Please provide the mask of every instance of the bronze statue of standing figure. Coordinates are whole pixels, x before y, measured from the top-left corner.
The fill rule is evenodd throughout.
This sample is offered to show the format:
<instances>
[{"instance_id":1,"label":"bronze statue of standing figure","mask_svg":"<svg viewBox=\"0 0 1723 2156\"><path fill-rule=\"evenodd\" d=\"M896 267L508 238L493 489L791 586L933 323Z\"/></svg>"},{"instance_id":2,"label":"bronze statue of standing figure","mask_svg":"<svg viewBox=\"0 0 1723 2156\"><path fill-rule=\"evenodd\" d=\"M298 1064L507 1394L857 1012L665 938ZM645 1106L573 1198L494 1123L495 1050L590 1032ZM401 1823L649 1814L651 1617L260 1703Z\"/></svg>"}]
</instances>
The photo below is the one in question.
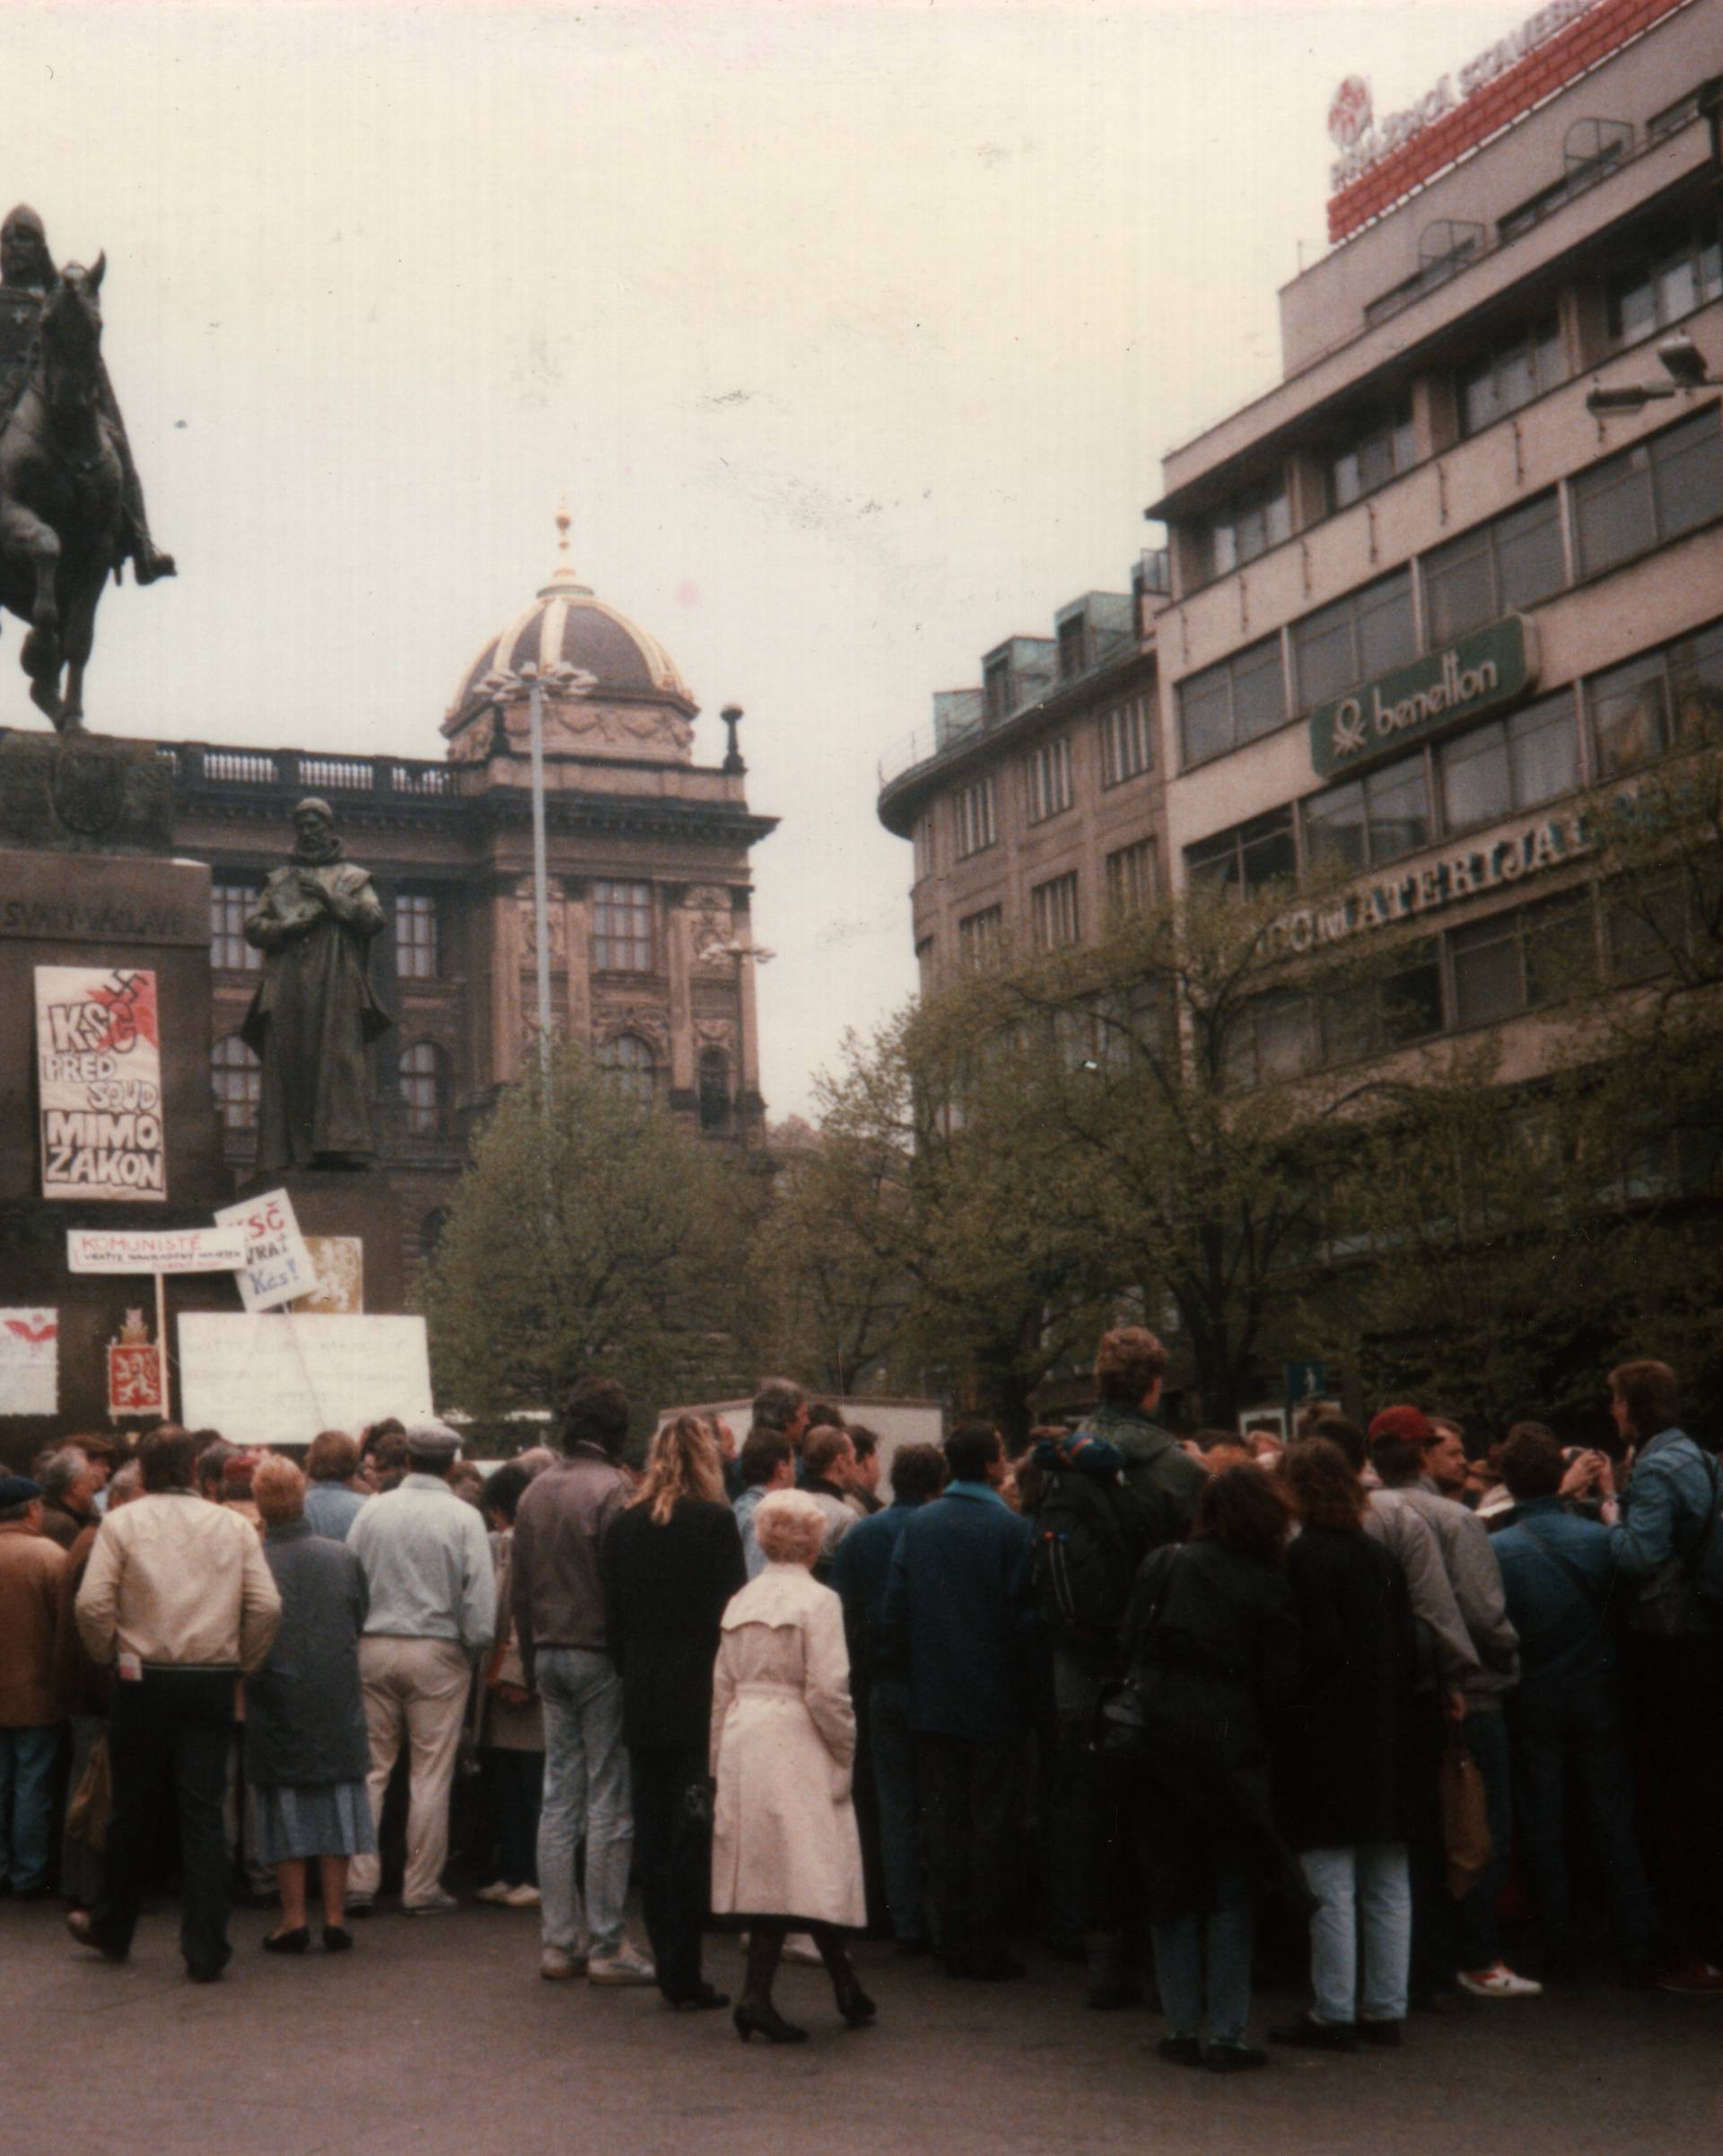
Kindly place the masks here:
<instances>
[{"instance_id":1,"label":"bronze statue of standing figure","mask_svg":"<svg viewBox=\"0 0 1723 2156\"><path fill-rule=\"evenodd\" d=\"M351 1168L363 1165L375 1152L365 1048L392 1023L372 989L368 946L386 924L369 872L345 860L330 809L322 800L306 799L293 811L296 842L289 864L273 872L243 927L247 942L264 953L263 977L240 1033L262 1063L258 1170L265 1175L295 1168Z\"/></svg>"},{"instance_id":2,"label":"bronze statue of standing figure","mask_svg":"<svg viewBox=\"0 0 1723 2156\"><path fill-rule=\"evenodd\" d=\"M83 724L83 676L93 643L95 612L109 572L118 579L127 558L140 584L176 574L173 558L156 548L149 532L141 486L121 415L101 357L100 292L106 267L104 255L89 270L74 264L55 270L39 215L21 205L0 224L0 604L31 624L22 656L33 700L63 732Z\"/></svg>"}]
</instances>

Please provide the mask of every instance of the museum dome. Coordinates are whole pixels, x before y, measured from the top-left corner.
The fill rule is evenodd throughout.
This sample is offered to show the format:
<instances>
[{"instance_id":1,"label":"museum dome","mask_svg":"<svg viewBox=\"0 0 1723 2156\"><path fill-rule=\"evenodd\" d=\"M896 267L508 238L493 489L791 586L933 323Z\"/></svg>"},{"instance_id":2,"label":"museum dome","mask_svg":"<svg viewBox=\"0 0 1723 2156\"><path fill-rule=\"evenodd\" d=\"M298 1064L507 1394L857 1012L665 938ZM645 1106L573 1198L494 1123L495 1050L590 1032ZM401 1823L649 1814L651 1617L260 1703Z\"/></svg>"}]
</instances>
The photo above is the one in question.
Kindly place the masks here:
<instances>
[{"instance_id":1,"label":"museum dome","mask_svg":"<svg viewBox=\"0 0 1723 2156\"><path fill-rule=\"evenodd\" d=\"M542 670L563 662L594 679L590 694L599 698L667 704L689 719L698 709L672 659L657 639L598 597L579 579L569 558L569 517L565 511L557 513L559 557L553 573L530 606L485 644L466 672L443 723L444 733L454 733L476 709L491 701L485 686L492 675L519 672L530 663Z\"/></svg>"}]
</instances>

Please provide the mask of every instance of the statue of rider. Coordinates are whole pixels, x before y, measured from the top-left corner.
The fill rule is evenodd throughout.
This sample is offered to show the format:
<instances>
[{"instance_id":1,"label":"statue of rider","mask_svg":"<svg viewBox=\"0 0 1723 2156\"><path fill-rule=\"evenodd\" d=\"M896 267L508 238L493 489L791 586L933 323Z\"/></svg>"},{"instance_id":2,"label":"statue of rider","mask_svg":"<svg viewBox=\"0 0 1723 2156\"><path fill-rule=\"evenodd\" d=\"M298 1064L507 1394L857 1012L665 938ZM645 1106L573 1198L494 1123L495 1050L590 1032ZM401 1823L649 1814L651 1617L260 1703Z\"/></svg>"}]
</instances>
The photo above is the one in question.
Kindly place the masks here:
<instances>
[{"instance_id":1,"label":"statue of rider","mask_svg":"<svg viewBox=\"0 0 1723 2156\"><path fill-rule=\"evenodd\" d=\"M12 415L31 373L43 305L58 281L39 215L21 204L0 223L0 432ZM121 559L130 557L140 586L175 574L174 558L156 548L149 531L141 485L125 425L104 366L101 377L101 406L124 475Z\"/></svg>"}]
</instances>

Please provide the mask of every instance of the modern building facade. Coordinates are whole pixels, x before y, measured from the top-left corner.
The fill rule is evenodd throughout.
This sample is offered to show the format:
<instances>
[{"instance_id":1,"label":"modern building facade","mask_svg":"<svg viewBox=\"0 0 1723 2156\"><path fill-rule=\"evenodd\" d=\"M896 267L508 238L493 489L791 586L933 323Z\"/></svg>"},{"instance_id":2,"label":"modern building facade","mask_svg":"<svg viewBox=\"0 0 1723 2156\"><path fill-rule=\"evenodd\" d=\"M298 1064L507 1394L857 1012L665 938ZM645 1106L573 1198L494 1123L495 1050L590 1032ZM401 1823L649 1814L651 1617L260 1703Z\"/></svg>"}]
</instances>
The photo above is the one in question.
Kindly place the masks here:
<instances>
[{"instance_id":1,"label":"modern building facade","mask_svg":"<svg viewBox=\"0 0 1723 2156\"><path fill-rule=\"evenodd\" d=\"M1007 951L1052 951L1092 941L1118 909L1135 906L1162 884L1163 759L1160 753L1154 641L1147 619L1164 585L1165 559L1149 553L1135 566L1131 594L1089 592L1059 610L1051 637L1013 635L984 655L980 687L935 695L932 727L881 766L879 812L885 828L914 842L913 921L922 990L929 994L966 967L993 962Z\"/></svg>"},{"instance_id":2,"label":"modern building facade","mask_svg":"<svg viewBox=\"0 0 1723 2156\"><path fill-rule=\"evenodd\" d=\"M390 925L373 948L373 977L396 1027L372 1051L382 1165L400 1205L408 1279L434 1243L467 1154L474 1119L533 1051L537 1012L528 668L543 672L552 1019L559 1033L588 1042L620 1083L719 1144L757 1149L765 1140L750 924L751 850L776 823L749 811L732 711L721 760L694 760L695 702L663 647L578 580L563 555L534 601L478 652L442 719L446 757L421 761L359 754L173 744L178 850L211 866L215 1022L212 1079L236 1183L252 1167L260 1069L238 1034L259 975L242 925L265 877L292 846L292 807L308 793L329 802L350 856L372 871Z\"/></svg>"},{"instance_id":3,"label":"modern building facade","mask_svg":"<svg viewBox=\"0 0 1723 2156\"><path fill-rule=\"evenodd\" d=\"M1331 221L1342 242L1281 293L1284 379L1268 393L1167 456L1155 516L1169 532L1168 600L1155 618L1168 868L1175 888L1256 885L1334 867L1357 876L1345 903L1293 918L1294 942L1313 944L1413 918L1428 925L1392 1004L1391 1038L1278 998L1259 1055L1277 1072L1306 1071L1481 1028L1501 1028L1508 1078L1535 1072L1543 1033L1535 1015L1582 953L1628 976L1631 961L1587 890L1574 797L1675 747L1723 697L1723 198L1719 101L1723 0L1602 0L1544 10L1520 34L1445 83L1342 161ZM1588 409L1593 384L1654 388L1640 409Z\"/></svg>"}]
</instances>

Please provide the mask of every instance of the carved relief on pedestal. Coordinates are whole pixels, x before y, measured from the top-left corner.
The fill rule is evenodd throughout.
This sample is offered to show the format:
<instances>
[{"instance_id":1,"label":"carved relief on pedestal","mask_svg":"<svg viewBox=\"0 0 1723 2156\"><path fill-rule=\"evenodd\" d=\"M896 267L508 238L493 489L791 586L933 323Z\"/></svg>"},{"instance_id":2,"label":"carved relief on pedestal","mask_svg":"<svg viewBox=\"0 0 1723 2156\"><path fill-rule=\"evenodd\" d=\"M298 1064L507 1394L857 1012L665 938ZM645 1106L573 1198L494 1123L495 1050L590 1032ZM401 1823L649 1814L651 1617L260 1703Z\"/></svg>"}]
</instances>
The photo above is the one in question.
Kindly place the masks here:
<instances>
[{"instance_id":1,"label":"carved relief on pedestal","mask_svg":"<svg viewBox=\"0 0 1723 2156\"><path fill-rule=\"evenodd\" d=\"M733 1021L727 1020L703 1020L696 1021L695 1029L697 1045L701 1047L717 1047L732 1058L735 1052L737 1029Z\"/></svg>"}]
</instances>

